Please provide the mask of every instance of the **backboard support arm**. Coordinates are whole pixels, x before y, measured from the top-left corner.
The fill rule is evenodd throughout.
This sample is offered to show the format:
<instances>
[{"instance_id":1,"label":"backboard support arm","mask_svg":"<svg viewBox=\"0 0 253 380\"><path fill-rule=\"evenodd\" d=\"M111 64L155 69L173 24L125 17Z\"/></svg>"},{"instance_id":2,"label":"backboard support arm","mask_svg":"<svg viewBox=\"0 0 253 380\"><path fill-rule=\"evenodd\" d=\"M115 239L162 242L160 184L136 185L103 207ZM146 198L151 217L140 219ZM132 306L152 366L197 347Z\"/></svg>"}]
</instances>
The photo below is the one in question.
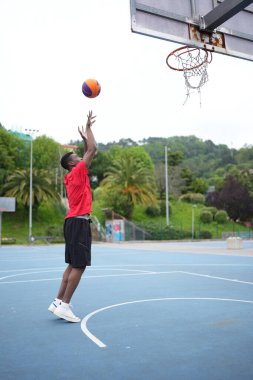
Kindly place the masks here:
<instances>
[{"instance_id":1,"label":"backboard support arm","mask_svg":"<svg viewBox=\"0 0 253 380\"><path fill-rule=\"evenodd\" d=\"M224 0L220 5L216 7L204 16L200 16L200 30L208 31L212 31L218 27L226 21L238 13L253 2L253 0Z\"/></svg>"}]
</instances>

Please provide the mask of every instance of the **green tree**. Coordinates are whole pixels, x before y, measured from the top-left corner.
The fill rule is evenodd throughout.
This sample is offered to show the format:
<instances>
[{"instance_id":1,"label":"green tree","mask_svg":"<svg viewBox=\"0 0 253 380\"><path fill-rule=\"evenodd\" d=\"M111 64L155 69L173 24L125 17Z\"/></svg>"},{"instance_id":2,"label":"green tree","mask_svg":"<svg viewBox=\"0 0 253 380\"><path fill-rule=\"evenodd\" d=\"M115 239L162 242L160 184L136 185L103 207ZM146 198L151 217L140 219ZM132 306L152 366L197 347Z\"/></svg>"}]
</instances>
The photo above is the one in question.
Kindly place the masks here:
<instances>
[{"instance_id":1,"label":"green tree","mask_svg":"<svg viewBox=\"0 0 253 380\"><path fill-rule=\"evenodd\" d=\"M239 150L236 154L235 158L236 162L240 164L240 163L251 162L252 164L253 160L253 146L251 145L245 145L243 148L239 149Z\"/></svg>"},{"instance_id":2,"label":"green tree","mask_svg":"<svg viewBox=\"0 0 253 380\"><path fill-rule=\"evenodd\" d=\"M45 136L38 136L33 142L33 166L38 169L42 169L46 170L53 169L59 167L59 162L61 153L60 150L60 145L52 139Z\"/></svg>"},{"instance_id":3,"label":"green tree","mask_svg":"<svg viewBox=\"0 0 253 380\"><path fill-rule=\"evenodd\" d=\"M11 174L7 178L7 182L3 186L4 195L11 197L16 197L18 203L22 204L27 208L29 207L30 197L30 170L26 169L18 170ZM52 186L52 182L48 174L48 171L40 169L33 169L33 185L32 200L32 204L35 208L43 201L56 202L60 202L60 197L58 193L56 193Z\"/></svg>"},{"instance_id":4,"label":"green tree","mask_svg":"<svg viewBox=\"0 0 253 380\"><path fill-rule=\"evenodd\" d=\"M205 194L208 188L208 184L206 180L203 178L196 178L192 183L191 187L192 187L193 192L198 193L200 193Z\"/></svg>"},{"instance_id":5,"label":"green tree","mask_svg":"<svg viewBox=\"0 0 253 380\"><path fill-rule=\"evenodd\" d=\"M94 189L98 187L100 183L104 178L105 177L105 173L110 165L111 165L111 161L109 157L108 158L108 153L98 150L89 168L89 175L92 189L93 188ZM78 148L76 152L81 157L82 157L84 153L84 149L83 142Z\"/></svg>"},{"instance_id":6,"label":"green tree","mask_svg":"<svg viewBox=\"0 0 253 380\"><path fill-rule=\"evenodd\" d=\"M169 151L168 154L168 165L171 166L177 166L182 163L183 157L183 153L180 151Z\"/></svg>"},{"instance_id":7,"label":"green tree","mask_svg":"<svg viewBox=\"0 0 253 380\"><path fill-rule=\"evenodd\" d=\"M29 157L27 157L29 151L28 146L26 142L16 137L14 134L10 133L3 128L0 128L0 152L1 168L10 171L14 170L18 168L24 168L29 166Z\"/></svg>"},{"instance_id":8,"label":"green tree","mask_svg":"<svg viewBox=\"0 0 253 380\"><path fill-rule=\"evenodd\" d=\"M220 177L216 175L216 176L210 178L208 181L209 186L213 186L214 187L216 191L220 191L223 188L225 179L224 177Z\"/></svg>"},{"instance_id":9,"label":"green tree","mask_svg":"<svg viewBox=\"0 0 253 380\"><path fill-rule=\"evenodd\" d=\"M150 137L150 138L142 140L140 143L151 158L154 164L154 165L158 165L160 162L164 162L165 148L167 144L167 139L161 138Z\"/></svg>"},{"instance_id":10,"label":"green tree","mask_svg":"<svg viewBox=\"0 0 253 380\"><path fill-rule=\"evenodd\" d=\"M14 171L15 169L28 167L29 163L28 152L29 152L28 147L26 142L18 138L12 134L7 131L4 127L0 125L0 160L1 164L0 173L0 184L3 184L6 180L7 175ZM2 192L2 185L0 185L0 192Z\"/></svg>"},{"instance_id":11,"label":"green tree","mask_svg":"<svg viewBox=\"0 0 253 380\"><path fill-rule=\"evenodd\" d=\"M190 192L192 189L191 185L193 181L195 178L195 173L190 169L186 167L185 166L182 170L181 174L182 178L184 181L184 187L182 191L184 193Z\"/></svg>"},{"instance_id":12,"label":"green tree","mask_svg":"<svg viewBox=\"0 0 253 380\"><path fill-rule=\"evenodd\" d=\"M142 166L151 171L154 172L154 165L151 158L144 148L140 146L126 147L124 148L116 145L109 149L109 150L106 154L107 159L110 164L113 164L114 161L119 158L123 158L125 159L130 156L133 157L136 162L141 162Z\"/></svg>"},{"instance_id":13,"label":"green tree","mask_svg":"<svg viewBox=\"0 0 253 380\"><path fill-rule=\"evenodd\" d=\"M109 201L116 212L119 212L119 209L124 210L124 216L131 218L134 206L138 203L145 205L156 204L156 193L154 177L154 172L145 166L144 162L136 159L135 159L134 155L127 154L117 158L114 160L112 165L107 172L105 178L101 184L106 192Z\"/></svg>"}]
</instances>

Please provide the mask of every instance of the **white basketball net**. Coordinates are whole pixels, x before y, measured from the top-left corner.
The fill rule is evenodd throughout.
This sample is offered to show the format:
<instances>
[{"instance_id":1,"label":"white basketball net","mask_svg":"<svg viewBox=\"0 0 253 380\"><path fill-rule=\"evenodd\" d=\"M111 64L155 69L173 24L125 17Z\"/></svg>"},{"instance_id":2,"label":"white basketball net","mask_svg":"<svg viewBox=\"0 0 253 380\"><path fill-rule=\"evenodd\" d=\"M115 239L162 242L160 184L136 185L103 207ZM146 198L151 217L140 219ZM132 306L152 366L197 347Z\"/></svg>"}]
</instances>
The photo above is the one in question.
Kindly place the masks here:
<instances>
[{"instance_id":1,"label":"white basketball net","mask_svg":"<svg viewBox=\"0 0 253 380\"><path fill-rule=\"evenodd\" d=\"M183 104L185 104L190 96L192 90L197 90L199 94L200 100L200 106L201 104L201 88L208 80L207 66L212 61L212 56L209 52L202 49L189 47L185 47L177 50L172 53L167 59L167 63L169 67L175 70L182 71L184 76L186 89L186 98ZM168 59L170 59L170 65Z\"/></svg>"}]
</instances>

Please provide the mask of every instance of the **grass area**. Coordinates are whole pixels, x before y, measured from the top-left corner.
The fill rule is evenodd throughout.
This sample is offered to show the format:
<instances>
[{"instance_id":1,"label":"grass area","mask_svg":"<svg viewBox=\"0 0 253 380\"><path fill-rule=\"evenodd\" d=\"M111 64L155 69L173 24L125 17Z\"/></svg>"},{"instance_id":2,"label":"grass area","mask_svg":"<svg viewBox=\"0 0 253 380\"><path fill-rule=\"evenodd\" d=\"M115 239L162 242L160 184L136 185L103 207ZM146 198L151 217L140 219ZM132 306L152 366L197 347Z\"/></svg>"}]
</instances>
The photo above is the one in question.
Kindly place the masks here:
<instances>
[{"instance_id":1,"label":"grass area","mask_svg":"<svg viewBox=\"0 0 253 380\"><path fill-rule=\"evenodd\" d=\"M63 236L63 222L66 211L63 206L59 205L50 205L42 203L37 210L33 210L32 227L32 232L33 236L46 236L50 235L57 236ZM15 213L2 213L2 233L3 245L6 238L10 239L13 238L16 240L16 244L28 244L29 230L29 211L26 209L18 207Z\"/></svg>"},{"instance_id":2,"label":"grass area","mask_svg":"<svg viewBox=\"0 0 253 380\"><path fill-rule=\"evenodd\" d=\"M232 221L228 221L224 224L218 224L214 221L210 223L206 224L200 221L200 215L201 209L205 208L205 206L199 204L193 209L191 204L186 202L170 201L171 208L171 212L169 216L169 223L170 227L181 232L181 236L185 236L192 237L192 231L193 219L194 221L194 234L195 238L199 238L202 236L204 236L206 231L210 232L212 238L218 239L222 238L222 232L234 232L238 233L245 232L249 232L249 228L246 227L239 223L235 223ZM155 224L157 229L164 229L166 225L166 217L164 216L150 217L146 215L145 210L142 206L137 206L134 211L133 217L133 221L143 225L151 221Z\"/></svg>"}]
</instances>

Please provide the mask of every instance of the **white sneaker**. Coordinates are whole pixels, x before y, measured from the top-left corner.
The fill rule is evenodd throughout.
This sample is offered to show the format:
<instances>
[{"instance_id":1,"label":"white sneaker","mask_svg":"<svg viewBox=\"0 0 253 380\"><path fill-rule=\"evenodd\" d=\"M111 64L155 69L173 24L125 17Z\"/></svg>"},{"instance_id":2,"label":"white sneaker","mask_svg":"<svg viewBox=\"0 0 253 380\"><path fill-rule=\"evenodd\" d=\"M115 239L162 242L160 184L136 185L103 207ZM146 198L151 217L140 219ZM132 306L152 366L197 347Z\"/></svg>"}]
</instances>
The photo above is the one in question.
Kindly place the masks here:
<instances>
[{"instance_id":1,"label":"white sneaker","mask_svg":"<svg viewBox=\"0 0 253 380\"><path fill-rule=\"evenodd\" d=\"M54 300L50 305L48 308L48 311L52 312L53 314L54 312L58 306L59 306L61 301L54 299Z\"/></svg>"},{"instance_id":2,"label":"white sneaker","mask_svg":"<svg viewBox=\"0 0 253 380\"><path fill-rule=\"evenodd\" d=\"M61 304L54 310L54 314L61 318L66 320L70 322L79 322L81 321L80 318L75 316L72 311L69 305L67 306Z\"/></svg>"}]
</instances>

